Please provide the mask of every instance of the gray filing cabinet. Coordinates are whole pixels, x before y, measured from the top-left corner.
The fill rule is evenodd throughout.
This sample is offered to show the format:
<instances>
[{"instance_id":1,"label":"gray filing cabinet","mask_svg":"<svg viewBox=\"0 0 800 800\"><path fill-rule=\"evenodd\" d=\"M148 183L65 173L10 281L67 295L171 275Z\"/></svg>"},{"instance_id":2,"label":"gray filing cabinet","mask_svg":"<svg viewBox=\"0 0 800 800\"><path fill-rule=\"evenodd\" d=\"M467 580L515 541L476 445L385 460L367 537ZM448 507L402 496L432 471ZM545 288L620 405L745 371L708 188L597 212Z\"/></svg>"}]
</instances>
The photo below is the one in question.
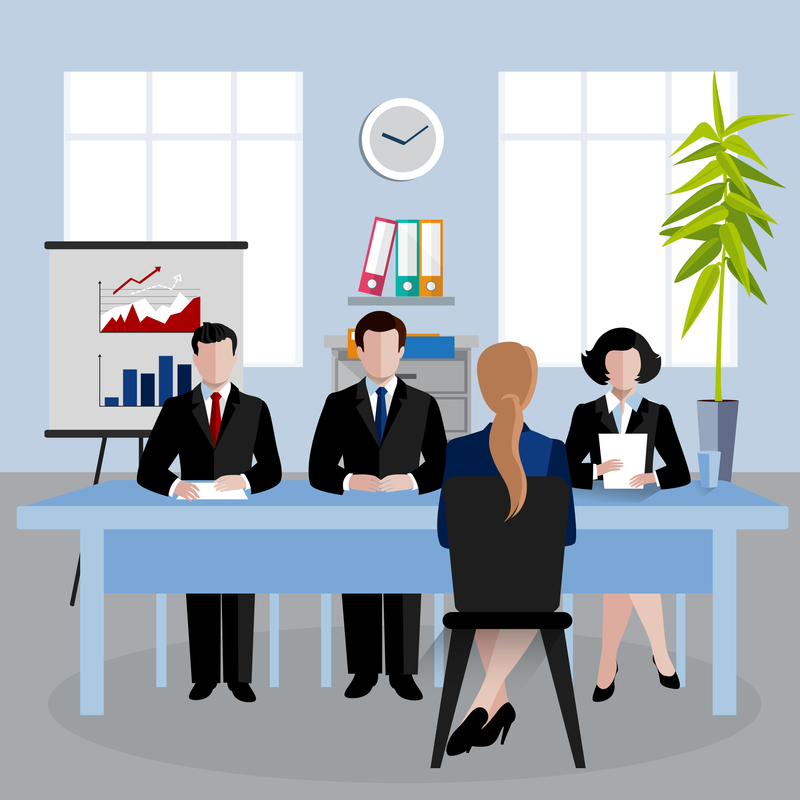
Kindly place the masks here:
<instances>
[{"instance_id":1,"label":"gray filing cabinet","mask_svg":"<svg viewBox=\"0 0 800 800\"><path fill-rule=\"evenodd\" d=\"M396 375L409 384L434 396L441 410L448 440L471 432L471 422L472 348L478 348L478 336L455 336L455 359L402 359ZM356 383L365 377L365 371L360 360L347 358L347 336L325 336L325 347L331 349L332 365L332 391L338 391Z\"/></svg>"}]
</instances>

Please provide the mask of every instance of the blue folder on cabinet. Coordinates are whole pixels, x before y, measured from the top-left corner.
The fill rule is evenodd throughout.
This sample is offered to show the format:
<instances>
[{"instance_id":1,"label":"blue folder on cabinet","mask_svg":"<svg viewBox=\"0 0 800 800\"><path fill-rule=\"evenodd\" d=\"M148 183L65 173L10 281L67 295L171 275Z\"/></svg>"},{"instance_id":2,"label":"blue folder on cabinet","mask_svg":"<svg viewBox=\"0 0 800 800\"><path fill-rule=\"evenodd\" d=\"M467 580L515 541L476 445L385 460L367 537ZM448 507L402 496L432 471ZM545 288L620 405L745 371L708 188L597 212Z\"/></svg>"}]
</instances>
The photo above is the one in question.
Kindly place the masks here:
<instances>
[{"instance_id":1,"label":"blue folder on cabinet","mask_svg":"<svg viewBox=\"0 0 800 800\"><path fill-rule=\"evenodd\" d=\"M455 336L408 336L405 345L404 358L423 359L427 358L436 359L451 359L455 357Z\"/></svg>"}]
</instances>

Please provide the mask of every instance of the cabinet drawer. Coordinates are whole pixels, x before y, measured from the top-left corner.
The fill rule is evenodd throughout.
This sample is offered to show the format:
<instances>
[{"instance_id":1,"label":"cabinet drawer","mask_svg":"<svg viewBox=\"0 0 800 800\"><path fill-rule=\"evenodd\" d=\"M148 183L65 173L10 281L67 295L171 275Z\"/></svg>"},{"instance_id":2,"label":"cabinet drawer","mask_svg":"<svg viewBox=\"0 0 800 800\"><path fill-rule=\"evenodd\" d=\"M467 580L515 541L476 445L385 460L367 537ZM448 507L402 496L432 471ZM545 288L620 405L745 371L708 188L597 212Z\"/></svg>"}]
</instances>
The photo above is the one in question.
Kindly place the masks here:
<instances>
[{"instance_id":1,"label":"cabinet drawer","mask_svg":"<svg viewBox=\"0 0 800 800\"><path fill-rule=\"evenodd\" d=\"M463 433L468 432L467 407L467 398L455 398L436 396L436 400L441 411L446 432Z\"/></svg>"},{"instance_id":2,"label":"cabinet drawer","mask_svg":"<svg viewBox=\"0 0 800 800\"><path fill-rule=\"evenodd\" d=\"M467 379L466 360L457 353L456 359L417 359L411 360L401 359L396 375L413 387L431 394L440 393L467 393ZM365 375L365 370L360 360L345 359L336 360L336 390L344 389L360 381Z\"/></svg>"}]
</instances>

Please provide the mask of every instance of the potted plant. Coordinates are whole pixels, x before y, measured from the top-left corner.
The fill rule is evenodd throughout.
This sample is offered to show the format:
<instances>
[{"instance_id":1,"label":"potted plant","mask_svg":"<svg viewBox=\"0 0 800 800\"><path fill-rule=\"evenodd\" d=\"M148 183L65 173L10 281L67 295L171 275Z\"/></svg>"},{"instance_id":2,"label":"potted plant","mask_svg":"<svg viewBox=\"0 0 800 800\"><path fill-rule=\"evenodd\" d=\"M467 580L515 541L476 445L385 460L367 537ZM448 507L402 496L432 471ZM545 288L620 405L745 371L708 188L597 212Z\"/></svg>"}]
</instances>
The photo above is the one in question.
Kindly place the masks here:
<instances>
[{"instance_id":1,"label":"potted plant","mask_svg":"<svg viewBox=\"0 0 800 800\"><path fill-rule=\"evenodd\" d=\"M725 273L726 269L745 289L749 297L753 295L766 304L765 298L747 263L746 251L766 270L766 265L750 220L772 237L770 223L778 224L762 207L745 179L785 188L737 155L767 167L750 146L737 132L747 127L788 115L746 115L725 126L714 73L712 84L714 126L702 121L672 155L704 138L711 141L676 163L710 160L693 178L669 194L677 194L697 190L663 223L661 235L669 237L663 247L681 239L700 240L701 244L682 266L675 279L676 283L699 273L686 315L682 338L686 335L716 289L718 290L715 393L714 400L698 400L698 418L701 450L717 450L721 452L719 479L731 481L738 401L723 399L721 381L722 326ZM667 227L680 220L684 221L680 227Z\"/></svg>"}]
</instances>

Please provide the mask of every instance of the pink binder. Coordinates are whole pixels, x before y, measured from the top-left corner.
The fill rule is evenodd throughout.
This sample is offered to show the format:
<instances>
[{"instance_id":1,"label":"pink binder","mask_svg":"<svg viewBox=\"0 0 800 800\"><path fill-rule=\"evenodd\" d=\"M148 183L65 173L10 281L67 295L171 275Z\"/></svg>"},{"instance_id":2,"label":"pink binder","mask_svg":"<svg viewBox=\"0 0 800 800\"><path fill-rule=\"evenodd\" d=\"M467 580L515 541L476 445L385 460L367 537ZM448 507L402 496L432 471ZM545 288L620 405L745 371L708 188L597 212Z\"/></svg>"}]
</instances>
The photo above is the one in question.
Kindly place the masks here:
<instances>
[{"instance_id":1,"label":"pink binder","mask_svg":"<svg viewBox=\"0 0 800 800\"><path fill-rule=\"evenodd\" d=\"M375 217L370 238L368 249L362 272L359 288L359 292L381 297L385 280L389 267L389 262L396 234L397 221Z\"/></svg>"}]
</instances>

